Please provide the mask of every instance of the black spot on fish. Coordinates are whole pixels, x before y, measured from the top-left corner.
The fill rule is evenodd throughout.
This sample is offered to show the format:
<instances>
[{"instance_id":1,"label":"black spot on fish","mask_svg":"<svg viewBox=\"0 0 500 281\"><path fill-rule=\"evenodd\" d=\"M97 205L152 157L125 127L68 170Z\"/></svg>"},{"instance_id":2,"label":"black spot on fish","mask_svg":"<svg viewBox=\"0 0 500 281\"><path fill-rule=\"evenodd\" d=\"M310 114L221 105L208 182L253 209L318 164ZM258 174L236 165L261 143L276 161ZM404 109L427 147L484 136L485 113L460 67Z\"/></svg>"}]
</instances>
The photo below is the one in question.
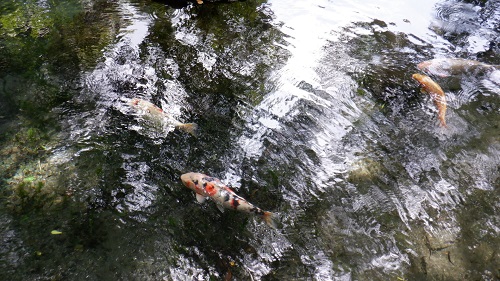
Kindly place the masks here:
<instances>
[{"instance_id":1,"label":"black spot on fish","mask_svg":"<svg viewBox=\"0 0 500 281\"><path fill-rule=\"evenodd\" d=\"M206 182L203 183L203 188L207 188L206 187L208 183Z\"/></svg>"},{"instance_id":2,"label":"black spot on fish","mask_svg":"<svg viewBox=\"0 0 500 281\"><path fill-rule=\"evenodd\" d=\"M224 200L225 202L230 200L230 194L227 192L226 191L224 198Z\"/></svg>"},{"instance_id":3,"label":"black spot on fish","mask_svg":"<svg viewBox=\"0 0 500 281\"><path fill-rule=\"evenodd\" d=\"M250 210L250 211L254 213L259 216L263 216L265 213L262 209L255 207Z\"/></svg>"},{"instance_id":4,"label":"black spot on fish","mask_svg":"<svg viewBox=\"0 0 500 281\"><path fill-rule=\"evenodd\" d=\"M236 196L233 201L230 203L232 203L232 207L235 209L238 209L236 208L240 205L239 200Z\"/></svg>"},{"instance_id":5,"label":"black spot on fish","mask_svg":"<svg viewBox=\"0 0 500 281\"><path fill-rule=\"evenodd\" d=\"M193 183L196 185L198 185L198 180L193 180Z\"/></svg>"}]
</instances>

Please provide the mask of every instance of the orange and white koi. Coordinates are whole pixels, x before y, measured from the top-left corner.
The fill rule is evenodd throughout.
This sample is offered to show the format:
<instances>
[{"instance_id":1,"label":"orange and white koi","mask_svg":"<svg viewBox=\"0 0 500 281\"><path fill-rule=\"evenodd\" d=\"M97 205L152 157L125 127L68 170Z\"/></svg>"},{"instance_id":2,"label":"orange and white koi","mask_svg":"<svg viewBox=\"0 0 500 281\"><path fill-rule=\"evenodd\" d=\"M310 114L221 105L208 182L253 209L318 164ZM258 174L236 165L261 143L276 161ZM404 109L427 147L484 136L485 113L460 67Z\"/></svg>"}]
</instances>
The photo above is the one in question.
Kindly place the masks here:
<instances>
[{"instance_id":1,"label":"orange and white koi","mask_svg":"<svg viewBox=\"0 0 500 281\"><path fill-rule=\"evenodd\" d=\"M412 74L412 78L419 82L425 92L429 93L438 111L438 118L442 127L447 127L445 119L446 110L447 106L446 101L445 94L441 87L429 77L425 75L419 74Z\"/></svg>"},{"instance_id":2,"label":"orange and white koi","mask_svg":"<svg viewBox=\"0 0 500 281\"><path fill-rule=\"evenodd\" d=\"M146 118L159 123L163 125L172 126L176 128L180 129L196 137L196 133L198 126L194 123L182 123L177 120L170 115L164 112L163 110L152 103L151 102L136 98L132 98L128 103L131 107L135 109L138 113Z\"/></svg>"},{"instance_id":3,"label":"orange and white koi","mask_svg":"<svg viewBox=\"0 0 500 281\"><path fill-rule=\"evenodd\" d=\"M276 228L276 224L273 213L268 211L265 211L253 205L243 198L239 196L218 179L199 173L192 172L181 175L181 180L184 185L195 192L198 202L203 203L208 197L216 203L218 208L222 211L226 208L256 215L263 219L269 227Z\"/></svg>"},{"instance_id":4,"label":"orange and white koi","mask_svg":"<svg viewBox=\"0 0 500 281\"><path fill-rule=\"evenodd\" d=\"M491 65L477 61L473 60L457 58L439 58L420 62L417 66L419 70L426 72L426 73L442 77L462 75L463 74L476 74L474 75L484 74L496 70L500 69L500 65Z\"/></svg>"}]
</instances>

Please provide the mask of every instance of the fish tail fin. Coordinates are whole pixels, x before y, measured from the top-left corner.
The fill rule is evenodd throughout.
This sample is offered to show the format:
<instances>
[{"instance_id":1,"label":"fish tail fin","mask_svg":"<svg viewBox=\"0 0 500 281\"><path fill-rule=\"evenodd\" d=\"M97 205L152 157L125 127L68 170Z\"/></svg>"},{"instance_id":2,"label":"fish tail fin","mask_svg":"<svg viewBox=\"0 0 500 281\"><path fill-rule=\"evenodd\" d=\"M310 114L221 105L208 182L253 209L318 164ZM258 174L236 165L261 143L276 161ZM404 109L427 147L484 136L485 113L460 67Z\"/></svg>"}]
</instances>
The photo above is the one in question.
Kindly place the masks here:
<instances>
[{"instance_id":1,"label":"fish tail fin","mask_svg":"<svg viewBox=\"0 0 500 281\"><path fill-rule=\"evenodd\" d=\"M444 119L440 119L440 126L443 128L447 128L448 127L445 120Z\"/></svg>"},{"instance_id":2,"label":"fish tail fin","mask_svg":"<svg viewBox=\"0 0 500 281\"><path fill-rule=\"evenodd\" d=\"M197 135L198 125L195 123L185 123L187 124L183 124L176 126L180 129L196 137Z\"/></svg>"},{"instance_id":3,"label":"fish tail fin","mask_svg":"<svg viewBox=\"0 0 500 281\"><path fill-rule=\"evenodd\" d=\"M276 217L272 212L265 211L263 215L261 217L266 223L266 224L272 228L276 229L277 228L277 224Z\"/></svg>"},{"instance_id":4,"label":"fish tail fin","mask_svg":"<svg viewBox=\"0 0 500 281\"><path fill-rule=\"evenodd\" d=\"M440 124L441 127L446 128L447 128L446 119L445 117L446 107L439 107L438 110L438 117Z\"/></svg>"}]
</instances>

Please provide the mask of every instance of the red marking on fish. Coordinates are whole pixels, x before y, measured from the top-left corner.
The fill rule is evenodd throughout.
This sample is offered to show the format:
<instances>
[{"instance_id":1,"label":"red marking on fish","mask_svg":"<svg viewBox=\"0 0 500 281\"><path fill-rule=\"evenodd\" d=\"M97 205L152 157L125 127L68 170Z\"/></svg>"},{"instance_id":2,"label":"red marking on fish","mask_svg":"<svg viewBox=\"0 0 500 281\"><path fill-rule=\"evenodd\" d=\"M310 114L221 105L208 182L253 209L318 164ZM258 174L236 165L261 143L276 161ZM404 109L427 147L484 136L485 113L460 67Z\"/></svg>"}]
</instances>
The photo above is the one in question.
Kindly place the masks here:
<instances>
[{"instance_id":1,"label":"red marking on fish","mask_svg":"<svg viewBox=\"0 0 500 281\"><path fill-rule=\"evenodd\" d=\"M206 193L210 196L214 196L217 192L217 188L214 185L213 183L207 183L206 187L205 185L205 189Z\"/></svg>"},{"instance_id":2,"label":"red marking on fish","mask_svg":"<svg viewBox=\"0 0 500 281\"><path fill-rule=\"evenodd\" d=\"M136 98L132 99L130 103L132 104L130 105L134 105L137 106L139 104L140 100Z\"/></svg>"}]
</instances>

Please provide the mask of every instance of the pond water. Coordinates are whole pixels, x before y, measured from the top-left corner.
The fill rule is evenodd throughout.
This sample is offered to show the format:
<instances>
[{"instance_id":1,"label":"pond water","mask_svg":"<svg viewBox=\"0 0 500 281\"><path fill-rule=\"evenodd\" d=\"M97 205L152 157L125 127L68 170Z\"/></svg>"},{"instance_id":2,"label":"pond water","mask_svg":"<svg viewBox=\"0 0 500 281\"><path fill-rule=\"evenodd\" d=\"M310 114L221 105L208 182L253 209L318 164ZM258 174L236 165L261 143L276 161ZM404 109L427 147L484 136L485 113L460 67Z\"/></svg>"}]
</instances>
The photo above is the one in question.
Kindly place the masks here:
<instances>
[{"instance_id":1,"label":"pond water","mask_svg":"<svg viewBox=\"0 0 500 281\"><path fill-rule=\"evenodd\" d=\"M500 70L500 1L351 1L337 0L296 1L268 0L184 2L178 1L124 0L10 1L0 3L0 280L500 280ZM235 211L220 212L214 202L197 203L194 193L182 185L180 174L197 171L221 179L250 202L274 213L280 225L274 230L255 217ZM157 129L130 112L127 102L134 97L150 101L181 122L193 122L199 125L197 138L174 128ZM412 77L413 73L428 74L446 92L446 127L440 126L433 100ZM427 73L417 67L420 62L440 58L461 58L486 64L472 70L460 69L455 73Z\"/></svg>"}]
</instances>

